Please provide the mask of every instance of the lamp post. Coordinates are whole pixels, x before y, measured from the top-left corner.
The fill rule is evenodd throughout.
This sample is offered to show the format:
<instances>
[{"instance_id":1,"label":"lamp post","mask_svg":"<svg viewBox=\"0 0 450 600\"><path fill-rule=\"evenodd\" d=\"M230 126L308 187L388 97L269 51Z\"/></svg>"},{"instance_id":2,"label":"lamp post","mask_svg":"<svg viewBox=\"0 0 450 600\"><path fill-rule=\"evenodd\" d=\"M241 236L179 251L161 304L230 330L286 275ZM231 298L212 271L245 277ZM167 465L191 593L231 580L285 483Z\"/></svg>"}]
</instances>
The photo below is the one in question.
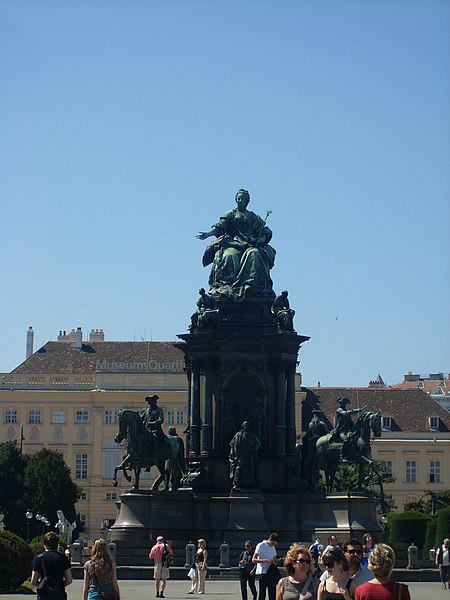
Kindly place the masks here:
<instances>
[{"instance_id":1,"label":"lamp post","mask_svg":"<svg viewBox=\"0 0 450 600\"><path fill-rule=\"evenodd\" d=\"M30 540L30 529L31 519L33 518L33 514L31 510L29 508L25 514L26 518L27 532L27 541L29 544Z\"/></svg>"},{"instance_id":2,"label":"lamp post","mask_svg":"<svg viewBox=\"0 0 450 600\"><path fill-rule=\"evenodd\" d=\"M387 525L388 519L386 515L383 515L380 520L383 526L384 532L384 539L386 536Z\"/></svg>"}]
</instances>

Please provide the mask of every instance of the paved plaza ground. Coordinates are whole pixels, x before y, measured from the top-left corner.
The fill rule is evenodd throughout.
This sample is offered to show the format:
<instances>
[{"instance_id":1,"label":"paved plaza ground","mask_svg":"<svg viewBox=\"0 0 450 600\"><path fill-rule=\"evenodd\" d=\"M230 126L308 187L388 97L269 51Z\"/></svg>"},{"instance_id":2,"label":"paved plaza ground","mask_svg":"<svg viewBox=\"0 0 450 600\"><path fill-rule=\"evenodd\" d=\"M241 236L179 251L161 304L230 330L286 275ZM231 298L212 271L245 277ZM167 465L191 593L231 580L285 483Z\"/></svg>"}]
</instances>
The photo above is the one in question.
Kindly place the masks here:
<instances>
[{"instance_id":1,"label":"paved plaza ground","mask_svg":"<svg viewBox=\"0 0 450 600\"><path fill-rule=\"evenodd\" d=\"M123 580L119 582L122 600L153 600L155 596L154 580ZM206 580L206 595L209 600L240 600L239 581L228 581ZM439 582L426 583L408 582L412 600L450 600L450 590L443 590ZM202 598L204 596L197 596L187 595L190 581L168 581L165 596L168 600L188 600L195 597ZM67 588L68 600L82 600L82 589L83 581L74 579L74 583ZM0 594L1 600L30 600L35 596L20 594Z\"/></svg>"}]
</instances>

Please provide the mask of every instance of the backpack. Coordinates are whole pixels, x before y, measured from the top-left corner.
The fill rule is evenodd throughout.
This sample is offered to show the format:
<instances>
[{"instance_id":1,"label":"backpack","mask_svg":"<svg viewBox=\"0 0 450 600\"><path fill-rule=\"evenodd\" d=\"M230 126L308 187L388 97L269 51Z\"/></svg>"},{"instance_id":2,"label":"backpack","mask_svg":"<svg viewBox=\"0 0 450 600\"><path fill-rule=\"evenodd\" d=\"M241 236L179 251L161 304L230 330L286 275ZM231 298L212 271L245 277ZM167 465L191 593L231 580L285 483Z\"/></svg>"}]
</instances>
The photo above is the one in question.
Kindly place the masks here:
<instances>
[{"instance_id":1,"label":"backpack","mask_svg":"<svg viewBox=\"0 0 450 600\"><path fill-rule=\"evenodd\" d=\"M169 567L171 566L173 562L173 558L172 554L168 551L166 545L164 545L164 551L162 555L162 566Z\"/></svg>"}]
</instances>

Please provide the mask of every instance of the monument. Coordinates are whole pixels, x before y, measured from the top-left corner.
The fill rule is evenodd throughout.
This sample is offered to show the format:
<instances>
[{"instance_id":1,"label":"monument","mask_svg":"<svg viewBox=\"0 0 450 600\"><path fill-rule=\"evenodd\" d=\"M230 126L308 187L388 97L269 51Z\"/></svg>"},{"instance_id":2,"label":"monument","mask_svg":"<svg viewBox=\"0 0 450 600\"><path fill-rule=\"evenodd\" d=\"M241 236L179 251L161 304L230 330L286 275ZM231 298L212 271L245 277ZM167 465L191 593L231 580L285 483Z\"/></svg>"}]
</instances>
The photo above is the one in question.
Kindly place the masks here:
<instances>
[{"instance_id":1,"label":"monument","mask_svg":"<svg viewBox=\"0 0 450 600\"><path fill-rule=\"evenodd\" d=\"M209 546L227 541L233 547L240 548L244 538L262 539L275 530L286 543L339 529L349 534L355 527L364 530L376 530L375 508L363 497L330 499L314 493L319 465L315 444L321 435L329 435L329 428L311 427L310 455L302 458L296 435L295 381L299 350L309 337L297 333L294 327L294 310L290 307L287 290L275 294L271 277L277 251L271 246L272 232L267 224L269 211L264 219L248 209L250 194L241 188L235 196L236 206L224 214L210 229L196 235L199 240L214 239L204 248L203 265L210 268L208 293L201 286L198 301L187 332L179 335L181 342L176 345L184 352L188 385L188 422L185 460L173 455L171 448L181 449L178 439L167 440L160 430L161 414L143 413L144 426L127 447L127 456L118 468L136 471L134 489L121 495L118 519L110 532L110 538L122 547L148 544L148 536L164 531L176 548L197 537L207 538ZM139 469L143 466L157 465L161 474L149 492L139 490ZM151 460L139 458L140 449L133 450L133 443L140 448L145 444L152 456ZM158 485L164 481L164 490L158 492Z\"/></svg>"}]
</instances>

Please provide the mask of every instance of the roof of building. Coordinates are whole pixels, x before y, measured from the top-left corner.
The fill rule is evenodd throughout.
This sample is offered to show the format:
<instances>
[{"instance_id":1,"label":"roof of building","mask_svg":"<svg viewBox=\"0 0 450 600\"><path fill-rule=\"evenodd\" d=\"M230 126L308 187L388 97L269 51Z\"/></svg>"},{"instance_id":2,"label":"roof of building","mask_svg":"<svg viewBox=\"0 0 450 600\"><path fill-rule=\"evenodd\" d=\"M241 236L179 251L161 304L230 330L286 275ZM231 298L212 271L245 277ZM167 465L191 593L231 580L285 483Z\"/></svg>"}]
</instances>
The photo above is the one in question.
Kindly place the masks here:
<instances>
[{"instance_id":1,"label":"roof of building","mask_svg":"<svg viewBox=\"0 0 450 600\"><path fill-rule=\"evenodd\" d=\"M351 401L347 408L364 408L369 411L380 412L382 416L391 418L391 431L414 432L421 432L430 431L429 416L439 417L439 426L438 431L450 431L450 412L443 408L440 404L421 389L377 388L331 388L319 387L317 388L310 388L305 401L306 419L306 425L309 421L309 410L316 408L322 409L330 424L334 426L334 419L337 406L337 398L346 397Z\"/></svg>"},{"instance_id":2,"label":"roof of building","mask_svg":"<svg viewBox=\"0 0 450 600\"><path fill-rule=\"evenodd\" d=\"M11 373L36 374L82 374L105 373L183 373L184 367L184 356L182 351L175 346L175 342L112 342L83 342L81 349L76 348L73 342L48 342L20 365L14 369Z\"/></svg>"},{"instance_id":3,"label":"roof of building","mask_svg":"<svg viewBox=\"0 0 450 600\"><path fill-rule=\"evenodd\" d=\"M435 378L429 377L411 380L406 379L402 382L393 386L396 389L419 389L429 394L438 395L450 395L450 379L443 374L439 374L443 377Z\"/></svg>"}]
</instances>

